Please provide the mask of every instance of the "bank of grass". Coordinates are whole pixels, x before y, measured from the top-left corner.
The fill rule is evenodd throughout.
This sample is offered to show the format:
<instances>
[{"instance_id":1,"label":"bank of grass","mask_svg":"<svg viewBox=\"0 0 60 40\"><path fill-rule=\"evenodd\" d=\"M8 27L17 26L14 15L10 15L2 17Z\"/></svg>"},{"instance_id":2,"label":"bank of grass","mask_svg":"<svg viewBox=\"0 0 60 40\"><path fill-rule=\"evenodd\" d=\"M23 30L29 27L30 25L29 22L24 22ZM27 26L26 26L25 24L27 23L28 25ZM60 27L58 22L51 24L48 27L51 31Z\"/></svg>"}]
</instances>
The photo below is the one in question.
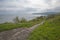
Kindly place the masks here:
<instances>
[{"instance_id":1,"label":"bank of grass","mask_svg":"<svg viewBox=\"0 0 60 40\"><path fill-rule=\"evenodd\" d=\"M57 15L51 18L50 16L49 19L47 19L43 25L41 25L32 32L28 38L28 40L60 40L60 14L58 15Z\"/></svg>"},{"instance_id":2,"label":"bank of grass","mask_svg":"<svg viewBox=\"0 0 60 40\"><path fill-rule=\"evenodd\" d=\"M22 27L28 27L33 26L29 23L23 23L19 24L21 23L18 24L8 23L6 24L0 24L0 32L3 31L10 30L16 28L22 28L20 27L24 28Z\"/></svg>"},{"instance_id":3,"label":"bank of grass","mask_svg":"<svg viewBox=\"0 0 60 40\"><path fill-rule=\"evenodd\" d=\"M1 24L0 25L0 32L13 29L18 28L22 28L31 27L36 24L40 23L43 19L43 18L38 17L29 21L27 21L23 18L22 20L19 20L17 16L14 20L14 23L7 23L9 22Z\"/></svg>"}]
</instances>

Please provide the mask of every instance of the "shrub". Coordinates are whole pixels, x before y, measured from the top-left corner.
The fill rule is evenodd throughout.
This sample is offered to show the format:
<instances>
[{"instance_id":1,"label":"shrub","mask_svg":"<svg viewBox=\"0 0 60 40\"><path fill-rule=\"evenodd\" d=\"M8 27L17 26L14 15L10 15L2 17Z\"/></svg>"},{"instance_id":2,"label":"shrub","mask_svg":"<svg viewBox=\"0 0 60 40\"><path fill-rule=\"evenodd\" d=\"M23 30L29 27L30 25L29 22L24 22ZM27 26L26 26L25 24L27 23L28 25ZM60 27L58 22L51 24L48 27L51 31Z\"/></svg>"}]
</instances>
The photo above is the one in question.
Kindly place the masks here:
<instances>
[{"instance_id":1,"label":"shrub","mask_svg":"<svg viewBox=\"0 0 60 40\"><path fill-rule=\"evenodd\" d=\"M18 17L17 15L17 17L13 19L14 23L19 23L20 21Z\"/></svg>"}]
</instances>

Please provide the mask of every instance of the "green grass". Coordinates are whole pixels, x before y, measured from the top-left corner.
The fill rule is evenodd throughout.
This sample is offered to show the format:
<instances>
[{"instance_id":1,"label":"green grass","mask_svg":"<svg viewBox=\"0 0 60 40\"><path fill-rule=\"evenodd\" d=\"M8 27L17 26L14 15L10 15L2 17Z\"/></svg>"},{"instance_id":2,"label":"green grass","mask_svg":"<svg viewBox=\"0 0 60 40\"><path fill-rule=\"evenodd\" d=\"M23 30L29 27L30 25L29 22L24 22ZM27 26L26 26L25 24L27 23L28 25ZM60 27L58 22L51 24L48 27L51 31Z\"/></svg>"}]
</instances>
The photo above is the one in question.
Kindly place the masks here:
<instances>
[{"instance_id":1,"label":"green grass","mask_svg":"<svg viewBox=\"0 0 60 40\"><path fill-rule=\"evenodd\" d=\"M33 31L30 35L27 40L60 40L60 15L58 16L53 17L55 18L51 18L47 20L46 21L43 25L41 25Z\"/></svg>"},{"instance_id":2,"label":"green grass","mask_svg":"<svg viewBox=\"0 0 60 40\"><path fill-rule=\"evenodd\" d=\"M20 28L31 27L36 24L40 23L42 20L42 19L38 18L40 19L35 18L37 19L33 19L27 22L23 22L26 20L22 20L21 24L20 22L16 23L6 23L0 24L0 32L13 29L18 28Z\"/></svg>"},{"instance_id":3,"label":"green grass","mask_svg":"<svg viewBox=\"0 0 60 40\"><path fill-rule=\"evenodd\" d=\"M8 23L6 24L0 24L0 32L3 31L12 29L17 28L22 28L20 27L24 28L22 27L28 27L33 26L29 23L24 23L18 24Z\"/></svg>"}]
</instances>

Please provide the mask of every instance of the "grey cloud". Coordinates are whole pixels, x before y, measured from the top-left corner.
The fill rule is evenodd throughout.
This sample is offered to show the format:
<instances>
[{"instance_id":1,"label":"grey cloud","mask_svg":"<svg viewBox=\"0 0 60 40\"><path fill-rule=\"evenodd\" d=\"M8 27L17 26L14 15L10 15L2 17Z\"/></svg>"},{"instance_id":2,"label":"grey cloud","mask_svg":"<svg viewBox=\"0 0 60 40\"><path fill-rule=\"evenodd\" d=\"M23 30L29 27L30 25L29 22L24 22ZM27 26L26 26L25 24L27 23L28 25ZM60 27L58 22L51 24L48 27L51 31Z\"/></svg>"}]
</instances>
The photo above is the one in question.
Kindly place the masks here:
<instances>
[{"instance_id":1,"label":"grey cloud","mask_svg":"<svg viewBox=\"0 0 60 40\"><path fill-rule=\"evenodd\" d=\"M44 12L45 10L54 11L52 10L59 11L60 11L59 7L60 9L60 0L0 0L0 11L3 10L9 10L7 11L11 10L14 11L18 11L18 10L22 12L22 11L27 12Z\"/></svg>"}]
</instances>

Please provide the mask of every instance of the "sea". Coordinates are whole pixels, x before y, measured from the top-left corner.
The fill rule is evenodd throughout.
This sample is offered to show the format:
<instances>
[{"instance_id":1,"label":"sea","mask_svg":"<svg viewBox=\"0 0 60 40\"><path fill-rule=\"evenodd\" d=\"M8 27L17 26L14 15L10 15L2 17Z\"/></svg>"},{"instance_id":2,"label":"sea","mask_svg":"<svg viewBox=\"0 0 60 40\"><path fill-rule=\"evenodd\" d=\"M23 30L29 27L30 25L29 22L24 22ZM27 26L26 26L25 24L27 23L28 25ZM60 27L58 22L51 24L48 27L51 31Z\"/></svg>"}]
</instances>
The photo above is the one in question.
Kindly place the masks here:
<instances>
[{"instance_id":1,"label":"sea","mask_svg":"<svg viewBox=\"0 0 60 40\"><path fill-rule=\"evenodd\" d=\"M34 18L38 17L38 15L34 15L31 13L19 13L15 12L17 13L13 12L0 12L0 23L11 22L13 22L13 19L17 17L17 15L19 19L25 18L25 19L29 21L30 20L34 19ZM40 15L39 14L39 16L40 16Z\"/></svg>"}]
</instances>

